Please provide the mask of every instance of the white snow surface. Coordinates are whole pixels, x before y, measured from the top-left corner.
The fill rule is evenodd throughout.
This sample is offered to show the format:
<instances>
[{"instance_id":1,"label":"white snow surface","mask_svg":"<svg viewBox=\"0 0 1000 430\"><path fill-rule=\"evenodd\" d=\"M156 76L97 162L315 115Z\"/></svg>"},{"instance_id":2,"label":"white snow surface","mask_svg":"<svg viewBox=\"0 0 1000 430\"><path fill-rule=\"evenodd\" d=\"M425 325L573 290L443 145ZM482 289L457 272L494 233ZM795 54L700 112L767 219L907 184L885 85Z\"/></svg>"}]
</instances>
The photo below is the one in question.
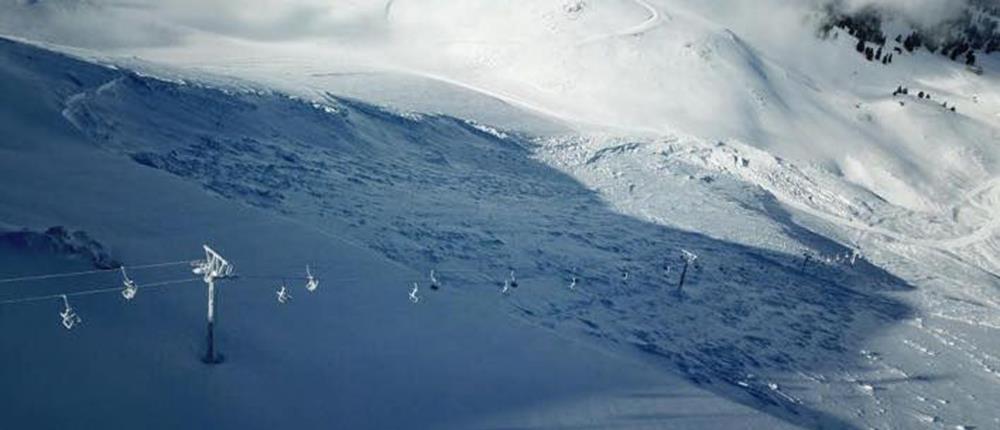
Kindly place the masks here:
<instances>
[{"instance_id":1,"label":"white snow surface","mask_svg":"<svg viewBox=\"0 0 1000 430\"><path fill-rule=\"evenodd\" d=\"M89 317L81 330L62 334L55 302L0 308L5 352L0 422L42 428L147 425L235 428L576 428L777 428L1000 428L1000 399L1000 170L1000 60L982 55L984 75L927 52L897 55L890 66L866 62L847 33L817 38L814 3L785 0L696 2L683 0L491 1L412 1L276 4L262 0L253 5L277 8L269 15L221 1L207 14L190 3L1 3L0 31L18 38L1 44L2 177L0 224L37 229L69 224L108 244L127 265L196 254L201 241L216 243L239 266L263 273L296 273L308 262L324 277L358 279L347 283L324 282L315 298L300 290L291 307L275 308L271 281L240 280L223 294L222 345L231 361L212 369L193 359L201 349L203 286L144 293L126 306L115 296L87 296L77 307ZM77 269L80 264L3 248L2 274ZM445 287L411 304L405 294L435 268ZM699 255L678 294L681 248ZM508 297L498 293L511 267L521 286ZM98 38L79 36L111 23L115 30ZM44 293L68 286L54 282L33 287ZM898 85L909 87L909 96L891 96ZM30 287L20 287L0 297L18 297Z\"/></svg>"}]
</instances>

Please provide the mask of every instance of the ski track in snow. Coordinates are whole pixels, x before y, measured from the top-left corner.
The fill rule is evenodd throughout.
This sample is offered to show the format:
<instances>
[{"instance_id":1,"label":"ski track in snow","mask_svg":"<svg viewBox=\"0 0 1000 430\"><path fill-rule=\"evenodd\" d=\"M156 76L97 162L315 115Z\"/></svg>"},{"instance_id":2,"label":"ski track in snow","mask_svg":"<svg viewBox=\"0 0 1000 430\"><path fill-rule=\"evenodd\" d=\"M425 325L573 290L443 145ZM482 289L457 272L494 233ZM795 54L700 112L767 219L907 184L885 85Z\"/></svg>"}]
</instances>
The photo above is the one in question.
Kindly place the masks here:
<instances>
[{"instance_id":1,"label":"ski track in snow","mask_svg":"<svg viewBox=\"0 0 1000 430\"><path fill-rule=\"evenodd\" d=\"M937 250L963 263L966 263L952 252L957 249L967 247L995 238L1000 224L1000 218L992 217L986 222L977 226L969 233L953 237L929 239L917 238L892 230L838 215L818 205L813 197L828 193L797 171L785 166L773 172L760 172L753 165L748 168L739 165L739 161L745 156L737 150L731 154L700 156L696 158L686 157L688 162L701 162L706 168L715 169L743 178L762 187L782 202L812 216L858 232L874 234L902 243ZM999 179L994 178L967 192L964 198L953 206L941 211L945 213L956 211L960 207L974 201L975 196L994 189ZM735 161L730 165L717 161L719 158L733 156ZM800 190L793 196L789 191L789 185ZM986 270L995 276L997 275L987 269L972 265L977 270ZM703 151L697 145L690 150ZM809 196L806 202L798 196ZM854 206L851 201L845 200L847 205ZM715 153L716 148L706 150ZM796 174L788 175L789 170Z\"/></svg>"},{"instance_id":2,"label":"ski track in snow","mask_svg":"<svg viewBox=\"0 0 1000 430\"><path fill-rule=\"evenodd\" d=\"M546 108L522 97L518 97L498 89L491 89L466 80L427 70L396 65L391 67L382 66L386 71L390 72L422 77L469 90L539 114L546 117L565 121L569 123L609 129L622 129L620 125L612 123L603 123L592 120L586 120L579 117L569 116L562 112ZM635 36L640 35L662 24L663 17L659 9L644 0L628 0L640 6L649 14L648 18L640 23L609 33L590 36L576 43L580 46L618 37ZM662 134L662 129L630 126L627 130L634 132L653 134ZM386 20L390 19L391 11L397 0L390 0L386 3L384 16Z\"/></svg>"},{"instance_id":3,"label":"ski track in snow","mask_svg":"<svg viewBox=\"0 0 1000 430\"><path fill-rule=\"evenodd\" d=\"M579 41L579 46L617 37L636 36L640 35L656 27L662 23L663 18L659 9L644 0L629 0L644 9L648 14L648 18L637 24L609 33L591 36ZM392 9L397 0L390 0L385 3L383 16L386 21L390 21L391 17Z\"/></svg>"},{"instance_id":4,"label":"ski track in snow","mask_svg":"<svg viewBox=\"0 0 1000 430\"><path fill-rule=\"evenodd\" d=\"M620 37L639 36L653 29L662 24L663 18L659 9L644 0L631 0L648 12L649 16L646 20L633 26L627 27L614 32L600 35L591 36L579 42L579 45L584 45L594 43L613 38Z\"/></svg>"}]
</instances>

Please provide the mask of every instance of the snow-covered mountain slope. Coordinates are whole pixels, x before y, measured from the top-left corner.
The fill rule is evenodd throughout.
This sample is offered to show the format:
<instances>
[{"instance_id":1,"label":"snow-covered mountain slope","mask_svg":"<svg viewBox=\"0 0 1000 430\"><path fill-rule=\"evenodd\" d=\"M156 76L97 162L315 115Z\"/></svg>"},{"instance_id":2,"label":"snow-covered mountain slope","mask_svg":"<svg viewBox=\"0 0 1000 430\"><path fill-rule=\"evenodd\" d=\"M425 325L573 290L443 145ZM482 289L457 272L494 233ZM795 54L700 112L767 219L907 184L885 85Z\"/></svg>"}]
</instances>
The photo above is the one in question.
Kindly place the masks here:
<instances>
[{"instance_id":1,"label":"snow-covered mountain slope","mask_svg":"<svg viewBox=\"0 0 1000 430\"><path fill-rule=\"evenodd\" d=\"M0 422L4 428L279 428L482 428L560 424L659 428L666 422L689 427L714 427L732 415L757 429L785 426L779 420L698 388L659 365L589 345L570 335L541 327L542 321L512 318L493 286L466 284L444 271L442 291L420 290L424 300L415 306L406 299L410 281L425 282L426 260L391 259L356 243L352 228L306 217L301 208L265 196L298 195L310 179L305 164L295 187L277 180L260 186L249 169L244 179L218 174L218 185L203 184L196 167L155 169L138 162L136 149L179 155L201 150L207 158L232 143L193 139L194 132L210 139L218 121L238 121L248 134L265 140L248 144L247 161L274 165L274 172L284 171L285 157L305 156L315 162L370 158L381 135L424 129L427 135L391 140L398 149L415 152L448 142L453 146L472 140L499 153L524 153L456 119L406 119L358 103L335 114L279 95L227 94L219 90L172 84L100 67L5 41L0 49L0 90L11 103L3 103L1 218L9 229L68 225L86 231L128 265L197 258L204 240L214 245L234 262L243 278L222 284L219 337L227 362L214 368L202 365L205 289L186 267L163 267L131 272L140 285L187 278L194 283L141 290L135 300L127 303L116 293L71 298L84 323L69 333L59 325L60 300L1 306L0 321L3 342ZM360 223L381 226L392 219L363 200L365 192L393 181L419 192L420 172L371 169L343 172L353 186L314 189L338 211L365 211ZM0 244L3 277L88 269L88 263L5 241ZM2 300L119 284L116 272L77 278L2 285ZM114 133L90 140L69 122L128 130L126 123L106 120L133 114L165 134L118 146ZM309 262L323 283L313 295L294 284L293 303L280 308L274 300L275 279L257 276L296 276ZM371 140L335 139L335 126ZM331 131L330 135L303 146L316 130ZM456 238L454 246L475 246Z\"/></svg>"},{"instance_id":2,"label":"snow-covered mountain slope","mask_svg":"<svg viewBox=\"0 0 1000 430\"><path fill-rule=\"evenodd\" d=\"M740 2L695 2L674 0L451 2L369 1L319 12L315 29L289 41L265 31L314 7L289 5L271 21L249 24L244 31L261 31L255 38L224 26L210 30L181 5L160 6L168 19L152 26L171 26L175 43L104 47L101 51L114 56L138 56L187 69L242 76L311 98L357 85L358 76L417 75L460 85L592 129L598 126L643 133L692 135L707 140L736 140L783 157L809 161L901 208L922 213L943 214L997 176L997 146L993 144L998 114L995 73L976 75L957 64L925 51L898 53L890 66L865 60L854 51L855 39L839 28L819 39L821 3L771 0L748 7ZM39 31L20 28L47 16L81 16L52 5L41 7L12 8L10 31L34 37ZM489 106L454 106L451 97L425 97L421 111L446 109L466 117L495 109ZM365 81L361 96L395 102L409 91L403 86L384 89L378 77ZM141 12L98 2L92 7L126 28ZM906 23L892 21L884 29L889 38L885 51L902 46L891 38L907 33ZM931 100L891 96L899 85L933 95ZM247 17L220 5L221 20L245 21ZM996 59L984 55L981 63L988 71L997 69ZM75 40L51 32L52 39L71 43ZM942 107L941 102L956 107L956 113Z\"/></svg>"},{"instance_id":3,"label":"snow-covered mountain slope","mask_svg":"<svg viewBox=\"0 0 1000 430\"><path fill-rule=\"evenodd\" d=\"M940 211L997 174L995 145L990 144L997 122L995 75L978 76L965 71L965 66L926 52L898 54L890 67L864 60L854 50L854 39L838 28L824 40L815 36L821 20L811 2L772 0L752 7L774 15L764 20L736 1L715 2L611 0L587 2L544 1L472 2L363 2L332 12L338 21L353 18L371 28L359 35L317 32L311 38L292 42L226 37L204 30L205 26L177 17L183 42L162 46L109 49L103 50L199 69L264 79L305 93L330 90L329 75L403 71L455 83L573 122L642 132L691 134L706 139L737 139L781 156L812 160L901 207L922 212ZM933 101L894 98L889 95L899 84L933 94ZM955 115L939 106L942 101L958 107ZM897 25L886 32L905 34L905 27ZM984 56L983 63L988 70L996 61ZM900 45L890 40L886 50Z\"/></svg>"},{"instance_id":4,"label":"snow-covered mountain slope","mask_svg":"<svg viewBox=\"0 0 1000 430\"><path fill-rule=\"evenodd\" d=\"M145 7L166 17L155 25L174 36L169 43L79 43L38 29L29 7L8 9L23 20L0 30L97 50L54 47L124 69L110 70L15 44L5 44L6 94L43 103L9 104L1 120L16 125L44 116L51 124L21 133L35 140L63 129L91 150L149 178L160 178L216 204L242 203L263 220L333 235L337 250L354 244L373 260L359 263L362 273L402 265L392 294L369 302L405 299L405 286L434 268L447 285L440 296L499 312L486 323L508 326L507 317L678 374L712 392L709 403L734 401L793 425L812 427L996 427L1000 383L998 217L998 65L997 58L982 56L983 75L929 52L898 53L891 65L868 61L854 50L857 40L840 29L818 38L815 3L774 0L760 2L655 0L455 2L363 1L334 11L318 5L280 7L271 18L243 14L223 1L217 11L232 28L173 4ZM492 421L467 420L473 427L562 425L576 413L574 425L668 427L681 405L670 401L622 414L645 419L609 422L548 398ZM54 224L83 228L95 237L129 242L96 216L56 210L39 220L35 192L52 188L48 171L20 169L32 184L5 192L22 196L0 209L16 215L0 221L41 230ZM122 19L120 30L152 18L145 10L96 2L89 5ZM682 295L672 291L679 279L681 249L698 254ZM522 287L506 298L497 295L510 268L515 268ZM736 423L712 415L675 424L714 427ZM292 35L280 32L289 17L309 15ZM13 155L36 150L21 139L6 139ZM906 20L895 20L884 29L890 33L908 31ZM754 415L749 427L770 427L769 416ZM45 13L79 16L57 8ZM111 174L93 180L107 185Z\"/></svg>"},{"instance_id":5,"label":"snow-covered mountain slope","mask_svg":"<svg viewBox=\"0 0 1000 430\"><path fill-rule=\"evenodd\" d=\"M913 211L934 212L961 200L964 193L997 176L996 105L980 106L974 99L996 99L995 75L979 76L966 72L963 65L939 61L932 54L900 55L891 68L866 61L855 54L849 35L823 40L813 36L809 19L778 21L788 26L778 40L743 22L774 22L770 20L747 20L745 8L701 2L665 1L649 5L653 22L626 36L618 33L591 35L595 28L584 18L612 20L596 6L578 12L579 18L551 11L532 14L518 24L544 34L510 47L485 24L460 27L469 31L445 41L426 41L435 48L416 49L412 67L461 80L577 120L661 133L684 133L706 139L736 139L779 155L817 162L888 201ZM490 9L465 13L441 2L442 14L454 22L494 22ZM393 23L411 15L413 27L423 25L424 4L398 2L393 5ZM900 84L934 94L934 101L894 98L889 94ZM780 11L780 1L752 7ZM956 115L940 106L942 101L959 106ZM738 18L722 10L729 8L742 11ZM469 39L482 41L472 46L462 43ZM526 4L517 10L533 9Z\"/></svg>"}]
</instances>

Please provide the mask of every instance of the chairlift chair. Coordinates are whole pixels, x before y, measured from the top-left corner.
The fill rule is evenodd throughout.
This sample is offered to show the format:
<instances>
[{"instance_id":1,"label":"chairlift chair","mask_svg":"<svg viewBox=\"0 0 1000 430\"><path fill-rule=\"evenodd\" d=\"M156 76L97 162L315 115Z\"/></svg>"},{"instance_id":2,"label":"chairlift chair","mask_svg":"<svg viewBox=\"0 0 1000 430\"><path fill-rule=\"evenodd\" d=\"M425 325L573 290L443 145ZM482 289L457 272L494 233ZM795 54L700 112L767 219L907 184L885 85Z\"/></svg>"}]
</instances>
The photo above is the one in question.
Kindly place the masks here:
<instances>
[{"instance_id":1,"label":"chairlift chair","mask_svg":"<svg viewBox=\"0 0 1000 430\"><path fill-rule=\"evenodd\" d=\"M127 300L132 300L136 296L138 288L135 282L128 277L126 272L124 266L122 266L121 271L123 278L123 282L124 288L121 292L122 296Z\"/></svg>"},{"instance_id":2,"label":"chairlift chair","mask_svg":"<svg viewBox=\"0 0 1000 430\"><path fill-rule=\"evenodd\" d=\"M419 302L420 298L417 294L419 289L418 284L419 283L414 282L413 284L413 288L409 294L409 299L411 302L415 304Z\"/></svg>"},{"instance_id":3,"label":"chairlift chair","mask_svg":"<svg viewBox=\"0 0 1000 430\"><path fill-rule=\"evenodd\" d=\"M571 278L571 282L569 286L569 289L574 290L578 284L580 279L579 278L577 274L580 270L578 268L574 268L572 272L573 274Z\"/></svg>"},{"instance_id":4,"label":"chairlift chair","mask_svg":"<svg viewBox=\"0 0 1000 430\"><path fill-rule=\"evenodd\" d=\"M436 277L435 269L431 269L430 273L429 275L431 284L430 285L430 289L433 290L438 290L440 287L440 283Z\"/></svg>"},{"instance_id":5,"label":"chairlift chair","mask_svg":"<svg viewBox=\"0 0 1000 430\"><path fill-rule=\"evenodd\" d=\"M277 301L281 304L286 304L291 301L292 297L287 288L283 283L280 288L276 293L277 297Z\"/></svg>"},{"instance_id":6,"label":"chairlift chair","mask_svg":"<svg viewBox=\"0 0 1000 430\"><path fill-rule=\"evenodd\" d=\"M312 292L316 290L319 285L319 281L311 273L309 266L307 265L306 269L307 273L307 278L306 287L307 291Z\"/></svg>"},{"instance_id":7,"label":"chairlift chair","mask_svg":"<svg viewBox=\"0 0 1000 430\"><path fill-rule=\"evenodd\" d=\"M82 320L75 311L69 304L67 296L63 295L62 297L64 305L64 310L59 313L62 319L62 325L68 330L72 330L74 326L82 322Z\"/></svg>"}]
</instances>

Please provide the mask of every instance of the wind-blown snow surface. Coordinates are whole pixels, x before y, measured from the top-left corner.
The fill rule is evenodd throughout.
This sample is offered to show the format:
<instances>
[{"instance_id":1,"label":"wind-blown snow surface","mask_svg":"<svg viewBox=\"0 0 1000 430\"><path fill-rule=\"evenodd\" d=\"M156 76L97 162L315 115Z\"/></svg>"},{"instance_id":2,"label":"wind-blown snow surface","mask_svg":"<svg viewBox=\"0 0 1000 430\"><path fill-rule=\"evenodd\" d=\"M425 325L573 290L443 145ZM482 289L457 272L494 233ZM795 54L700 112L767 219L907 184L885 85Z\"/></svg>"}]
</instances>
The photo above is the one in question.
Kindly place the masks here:
<instances>
[{"instance_id":1,"label":"wind-blown snow surface","mask_svg":"<svg viewBox=\"0 0 1000 430\"><path fill-rule=\"evenodd\" d=\"M220 29L221 37L195 22L178 45L106 49L83 54L174 81L169 82L74 62L15 45L7 46L12 82L37 82L34 93L8 82L17 99L46 100L44 105L11 106L7 119L34 108L130 170L184 187L193 196L199 187L226 202L250 205L263 224L319 230L336 236L332 262L354 243L373 252L358 270L366 276L396 264L406 267L363 301L372 306L403 306L408 284L435 267L447 284L439 299L499 312L496 318L467 315L489 326L509 327L507 317L675 372L713 392L705 408L727 398L792 424L810 427L996 427L1000 393L997 233L997 81L992 58L981 76L926 53L898 57L891 68L868 63L854 53L850 36L816 40L802 8L771 0L773 20L753 20L731 2L462 2L398 2L381 3L368 33L384 37L282 40ZM643 393L615 403L600 380L595 403L565 404L541 392L531 412L515 408L495 421L462 421L467 426L773 426L773 422L714 416L673 421L686 406L668 400L641 411L617 412L626 422L588 413L595 404L634 405ZM143 235L122 233L93 214L57 208L39 218L35 195L55 173L20 169L38 185L11 189L6 223L32 226L71 225L116 244L133 241L122 259L141 262ZM450 116L403 113L332 95L348 94L419 111L444 111L513 129L503 131ZM672 294L682 248L700 255L683 294ZM522 287L505 299L497 294L509 266L517 268ZM889 95L898 84L933 93L932 101ZM497 408L495 396L469 405L469 417ZM521 363L501 372L539 372L550 366ZM198 292L176 303L197 315ZM273 351L275 337L242 344ZM167 221L159 217L133 230L146 233ZM242 246L247 228L222 237ZM578 355L550 353L549 359L574 363ZM496 99L549 116L545 119L498 103ZM12 155L32 148L10 138ZM116 55L137 54L172 68ZM195 248L202 235L192 234L184 249ZM194 354L196 334L181 338ZM576 291L567 289L573 275L583 279ZM263 84L244 84L220 75L232 75ZM940 101L959 105L956 113L940 108ZM429 417L416 414L420 426L433 426ZM531 348L511 341L502 350ZM94 188L111 188L108 174ZM245 306L269 299L249 295ZM288 258L290 267L309 257ZM272 256L256 249L254 260Z\"/></svg>"},{"instance_id":2,"label":"wind-blown snow surface","mask_svg":"<svg viewBox=\"0 0 1000 430\"><path fill-rule=\"evenodd\" d=\"M84 319L82 326L67 333L58 323L59 300L4 306L0 310L0 380L0 424L5 428L480 428L589 425L658 428L665 424L706 428L734 418L759 429L783 425L780 421L705 391L669 373L664 365L580 342L574 334L544 328L551 319L511 318L511 309L492 286L467 282L442 271L443 289L414 305L405 298L411 281L424 282L427 258L391 260L354 243L368 234L385 234L397 213L381 213L374 199L387 188L412 192L415 199L429 199L428 180L457 174L444 160L458 165L500 155L521 170L492 175L526 174L581 195L586 192L571 180L527 159L525 150L454 118L405 118L360 104L340 104L330 111L274 94L235 93L163 82L76 61L8 41L0 42L0 91L9 102L0 106L3 135L0 166L6 186L0 188L0 217L6 226L70 225L89 232L130 265L196 257L204 240L232 259L243 278L221 285L219 338L228 362L211 368L197 360L202 349L205 290L184 266L131 272L140 285L186 277L196 282L166 289L142 289L132 303L115 294L75 297L71 302ZM83 262L12 244L0 243L3 277L87 269ZM24 285L4 284L0 300L115 285L120 280L112 273ZM293 283L294 303L279 308L274 299L275 281L254 276L295 276L309 262L323 283L313 295ZM398 163L407 154L422 154L421 161L388 170L362 164L354 170L318 169L316 163ZM415 252L404 234L386 236L382 251ZM453 247L497 248L454 233ZM477 143L458 154L434 153L434 145L460 146ZM318 214L355 213L336 224ZM523 289L544 287L526 273ZM222 141L217 132L229 127L242 128ZM146 135L133 120L162 135ZM391 206L397 211L418 210L405 204ZM459 199L446 193L439 196L449 203ZM222 155L239 147L237 159ZM432 167L444 169L437 177L427 171ZM442 246L438 236L426 245ZM199 152L202 162L186 157Z\"/></svg>"}]
</instances>

